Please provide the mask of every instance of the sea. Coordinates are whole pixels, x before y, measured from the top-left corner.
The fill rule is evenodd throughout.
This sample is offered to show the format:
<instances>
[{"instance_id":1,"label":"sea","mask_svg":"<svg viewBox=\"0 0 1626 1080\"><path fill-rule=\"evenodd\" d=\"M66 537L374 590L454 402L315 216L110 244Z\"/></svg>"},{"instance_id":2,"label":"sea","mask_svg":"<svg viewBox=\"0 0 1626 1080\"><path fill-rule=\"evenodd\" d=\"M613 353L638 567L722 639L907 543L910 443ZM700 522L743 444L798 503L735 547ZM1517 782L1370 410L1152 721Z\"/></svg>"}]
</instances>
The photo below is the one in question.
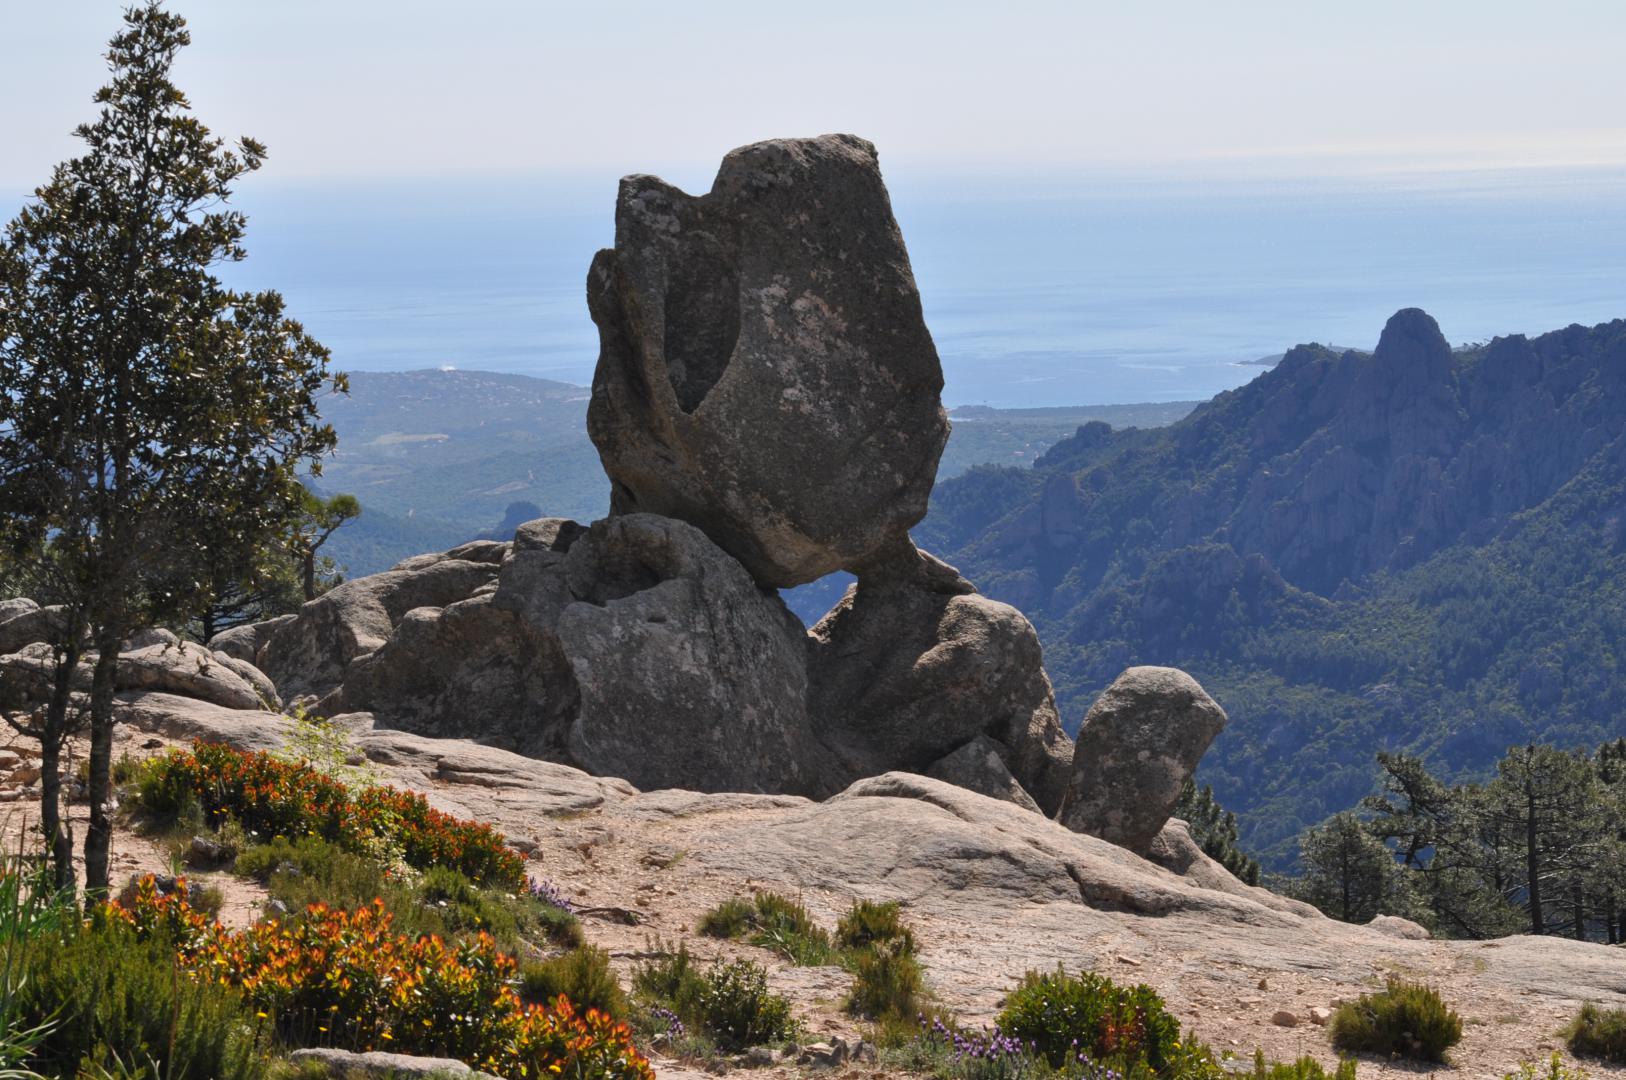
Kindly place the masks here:
<instances>
[{"instance_id":1,"label":"sea","mask_svg":"<svg viewBox=\"0 0 1626 1080\"><path fill-rule=\"evenodd\" d=\"M1023 407L1204 399L1257 376L1260 361L1304 341L1370 349L1393 311L1416 306L1431 312L1454 344L1626 317L1626 169L1599 167L1298 176L944 173L905 167L888 173L890 189L944 368L947 404ZM583 295L586 270L595 249L612 244L616 176L282 183L256 176L242 180L235 202L249 214L248 259L225 270L236 287L275 288L345 370L390 370L445 367L513 372L581 384L589 383L598 347Z\"/></svg>"}]
</instances>

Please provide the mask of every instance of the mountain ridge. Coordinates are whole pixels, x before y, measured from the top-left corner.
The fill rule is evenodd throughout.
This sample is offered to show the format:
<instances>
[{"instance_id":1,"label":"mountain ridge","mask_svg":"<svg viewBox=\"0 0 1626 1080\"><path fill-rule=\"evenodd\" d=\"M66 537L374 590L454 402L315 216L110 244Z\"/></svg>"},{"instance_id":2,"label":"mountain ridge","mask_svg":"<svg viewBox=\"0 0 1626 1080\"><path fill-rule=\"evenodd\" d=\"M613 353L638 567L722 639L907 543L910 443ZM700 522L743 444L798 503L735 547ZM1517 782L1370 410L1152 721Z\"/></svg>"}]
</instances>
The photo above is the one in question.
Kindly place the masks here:
<instances>
[{"instance_id":1,"label":"mountain ridge","mask_svg":"<svg viewBox=\"0 0 1626 1080\"><path fill-rule=\"evenodd\" d=\"M1353 803L1371 787L1375 749L1406 749L1438 757L1448 772L1472 776L1511 743L1534 737L1576 744L1621 734L1617 697L1599 673L1613 669L1625 626L1617 598L1619 525L1626 502L1626 320L1505 339L1454 352L1426 313L1408 308L1392 318L1373 354L1305 345L1242 388L1219 395L1167 429L1115 432L1090 424L1048 450L1030 470L982 469L940 485L917 539L975 576L986 593L1021 607L1039 627L1064 719L1071 727L1104 684L1130 663L1171 664L1194 672L1233 716L1205 762L1203 776L1241 817L1244 840L1281 865L1301 828Z\"/></svg>"}]
</instances>

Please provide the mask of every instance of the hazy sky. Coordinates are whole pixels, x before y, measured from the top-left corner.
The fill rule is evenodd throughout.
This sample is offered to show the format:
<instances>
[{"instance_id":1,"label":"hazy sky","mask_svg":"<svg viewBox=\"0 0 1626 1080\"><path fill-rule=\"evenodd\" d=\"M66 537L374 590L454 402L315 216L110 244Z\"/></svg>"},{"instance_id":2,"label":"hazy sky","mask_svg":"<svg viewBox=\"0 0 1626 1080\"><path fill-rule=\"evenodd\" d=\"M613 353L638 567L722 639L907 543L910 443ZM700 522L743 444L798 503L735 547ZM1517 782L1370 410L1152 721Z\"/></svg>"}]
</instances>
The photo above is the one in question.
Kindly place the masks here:
<instances>
[{"instance_id":1,"label":"hazy sky","mask_svg":"<svg viewBox=\"0 0 1626 1080\"><path fill-rule=\"evenodd\" d=\"M1385 168L1626 163L1626 5L1617 0L1281 2L904 2L831 0L801 5L750 2L629 3L523 0L172 0L195 34L177 75L204 121L221 135L253 134L272 148L266 180L405 175L659 172L692 188L706 185L723 150L763 137L851 130L877 141L885 162L921 170L1062 171L1107 166L1189 173L1234 168L1372 171ZM90 94L104 80L100 50L118 23L118 0L0 0L5 46L0 68L0 188L32 186L76 146L67 131L91 113Z\"/></svg>"}]
</instances>

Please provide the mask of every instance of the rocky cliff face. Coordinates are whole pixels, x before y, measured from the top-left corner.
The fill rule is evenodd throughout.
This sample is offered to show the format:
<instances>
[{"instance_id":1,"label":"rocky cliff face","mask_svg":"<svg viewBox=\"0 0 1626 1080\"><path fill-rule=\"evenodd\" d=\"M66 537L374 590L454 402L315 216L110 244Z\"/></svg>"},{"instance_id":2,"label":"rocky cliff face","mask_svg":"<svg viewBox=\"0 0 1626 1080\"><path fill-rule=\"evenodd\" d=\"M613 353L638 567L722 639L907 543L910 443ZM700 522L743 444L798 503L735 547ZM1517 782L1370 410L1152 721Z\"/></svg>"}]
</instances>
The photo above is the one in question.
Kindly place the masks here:
<instances>
[{"instance_id":1,"label":"rocky cliff face","mask_svg":"<svg viewBox=\"0 0 1626 1080\"><path fill-rule=\"evenodd\" d=\"M1063 714L1072 717L1129 663L1172 663L1197 673L1233 718L1204 767L1226 805L1242 810L1245 835L1256 847L1286 843L1298 830L1367 793L1379 746L1431 753L1446 771L1473 770L1519 740L1548 737L1575 741L1619 735L1620 695L1594 675L1616 664L1612 596L1626 488L1626 321L1509 338L1453 353L1430 316L1411 308L1393 316L1372 354L1300 345L1271 370L1166 429L1113 431L1091 424L1047 452L1030 473L988 472L941 486L918 536L959 540L946 549L992 596L1017 605L1039 624Z\"/></svg>"}]
</instances>

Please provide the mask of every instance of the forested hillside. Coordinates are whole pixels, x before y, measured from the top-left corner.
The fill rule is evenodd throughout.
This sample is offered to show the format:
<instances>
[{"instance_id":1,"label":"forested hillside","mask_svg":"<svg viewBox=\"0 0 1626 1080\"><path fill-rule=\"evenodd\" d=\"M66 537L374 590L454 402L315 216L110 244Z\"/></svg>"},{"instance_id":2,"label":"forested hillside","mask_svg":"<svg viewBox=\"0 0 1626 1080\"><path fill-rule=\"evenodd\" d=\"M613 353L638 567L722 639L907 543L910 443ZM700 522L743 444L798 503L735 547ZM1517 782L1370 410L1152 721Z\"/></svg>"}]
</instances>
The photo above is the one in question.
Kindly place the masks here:
<instances>
[{"instance_id":1,"label":"forested hillside","mask_svg":"<svg viewBox=\"0 0 1626 1080\"><path fill-rule=\"evenodd\" d=\"M1291 855L1293 836L1372 790L1379 749L1418 754L1445 777L1484 773L1513 743L1595 744L1626 730L1618 669L1626 623L1622 513L1626 499L1626 321L1502 339L1454 353L1426 313L1407 309L1391 319L1374 354L1301 345L1272 370L1165 429L1113 431L1092 423L1048 451L1032 469L978 469L940 486L916 540L950 559L991 595L1019 605L1039 626L1066 721L1075 727L1093 696L1127 664L1171 664L1191 670L1226 708L1233 722L1204 760L1202 778L1240 817L1243 843L1278 864Z\"/></svg>"}]
</instances>

